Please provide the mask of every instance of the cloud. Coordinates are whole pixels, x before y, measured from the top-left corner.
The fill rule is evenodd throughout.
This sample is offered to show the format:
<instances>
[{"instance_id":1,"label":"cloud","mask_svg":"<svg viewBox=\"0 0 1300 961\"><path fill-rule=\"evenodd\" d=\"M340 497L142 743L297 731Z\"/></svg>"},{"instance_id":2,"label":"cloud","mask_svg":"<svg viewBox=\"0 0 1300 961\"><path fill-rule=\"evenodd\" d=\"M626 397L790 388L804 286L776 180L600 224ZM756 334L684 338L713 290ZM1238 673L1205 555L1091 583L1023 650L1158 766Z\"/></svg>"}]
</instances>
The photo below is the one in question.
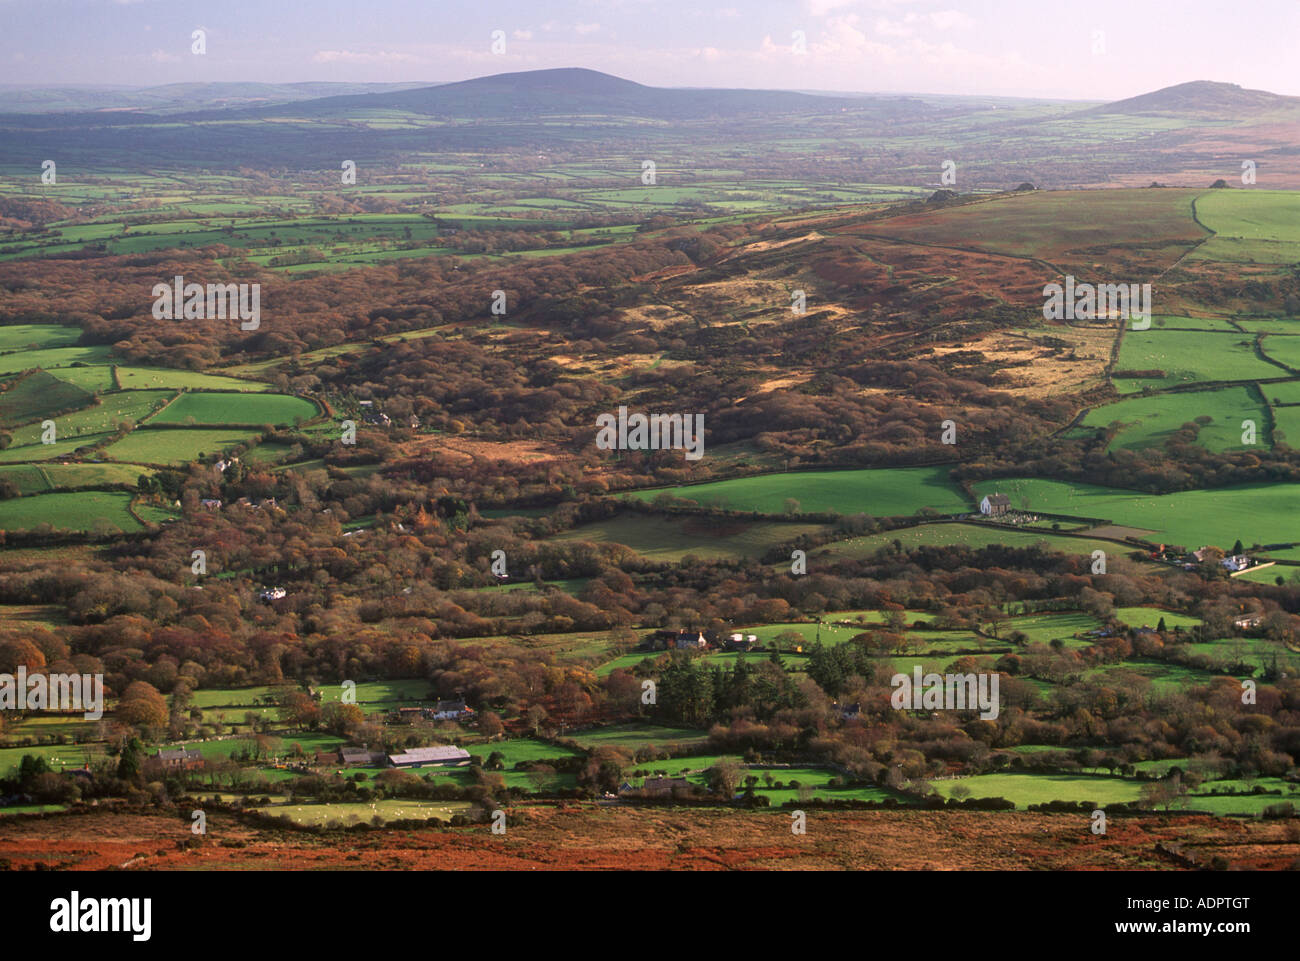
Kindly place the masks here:
<instances>
[{"instance_id":1,"label":"cloud","mask_svg":"<svg viewBox=\"0 0 1300 961\"><path fill-rule=\"evenodd\" d=\"M312 61L318 63L355 63L360 64L379 63L420 62L420 58L411 54L392 51L379 51L371 53L343 50L320 50L313 55Z\"/></svg>"},{"instance_id":2,"label":"cloud","mask_svg":"<svg viewBox=\"0 0 1300 961\"><path fill-rule=\"evenodd\" d=\"M525 41L533 39L533 33L529 30L514 30L512 34L513 39Z\"/></svg>"},{"instance_id":3,"label":"cloud","mask_svg":"<svg viewBox=\"0 0 1300 961\"><path fill-rule=\"evenodd\" d=\"M156 49L149 54L151 60L161 63L166 63L179 62L182 58L178 55L169 53L161 49Z\"/></svg>"},{"instance_id":4,"label":"cloud","mask_svg":"<svg viewBox=\"0 0 1300 961\"><path fill-rule=\"evenodd\" d=\"M902 37L914 36L919 28L941 31L957 29L968 29L974 26L975 22L972 18L957 10L943 10L923 14L909 13L899 19L890 20L882 17L875 22L874 29L879 36Z\"/></svg>"},{"instance_id":5,"label":"cloud","mask_svg":"<svg viewBox=\"0 0 1300 961\"><path fill-rule=\"evenodd\" d=\"M975 25L975 21L966 14L956 10L945 10L927 14L926 17L934 27L941 30L956 29L969 29Z\"/></svg>"},{"instance_id":6,"label":"cloud","mask_svg":"<svg viewBox=\"0 0 1300 961\"><path fill-rule=\"evenodd\" d=\"M574 25L574 30L580 35L588 35L599 31L602 26L598 23L579 23Z\"/></svg>"},{"instance_id":7,"label":"cloud","mask_svg":"<svg viewBox=\"0 0 1300 961\"><path fill-rule=\"evenodd\" d=\"M857 0L807 0L806 5L809 13L814 16L823 16L830 12L854 5Z\"/></svg>"}]
</instances>

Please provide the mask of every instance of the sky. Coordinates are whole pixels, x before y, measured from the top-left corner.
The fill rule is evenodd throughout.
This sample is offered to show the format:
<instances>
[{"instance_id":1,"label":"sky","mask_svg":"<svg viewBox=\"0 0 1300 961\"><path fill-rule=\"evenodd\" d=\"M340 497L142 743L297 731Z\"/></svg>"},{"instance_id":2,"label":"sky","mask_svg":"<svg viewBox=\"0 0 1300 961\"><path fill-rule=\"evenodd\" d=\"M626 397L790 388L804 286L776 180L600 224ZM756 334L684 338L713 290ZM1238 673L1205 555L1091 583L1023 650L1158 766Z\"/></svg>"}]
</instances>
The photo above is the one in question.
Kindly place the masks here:
<instances>
[{"instance_id":1,"label":"sky","mask_svg":"<svg viewBox=\"0 0 1300 961\"><path fill-rule=\"evenodd\" d=\"M1222 81L1299 96L1300 0L818 0L477 0L471 3L442 0L0 0L0 82L42 86L77 84L151 85L203 81L452 81L508 71L577 66L600 70L650 85L985 95L1113 100L1192 80ZM194 30L204 30L206 52L192 52Z\"/></svg>"}]
</instances>

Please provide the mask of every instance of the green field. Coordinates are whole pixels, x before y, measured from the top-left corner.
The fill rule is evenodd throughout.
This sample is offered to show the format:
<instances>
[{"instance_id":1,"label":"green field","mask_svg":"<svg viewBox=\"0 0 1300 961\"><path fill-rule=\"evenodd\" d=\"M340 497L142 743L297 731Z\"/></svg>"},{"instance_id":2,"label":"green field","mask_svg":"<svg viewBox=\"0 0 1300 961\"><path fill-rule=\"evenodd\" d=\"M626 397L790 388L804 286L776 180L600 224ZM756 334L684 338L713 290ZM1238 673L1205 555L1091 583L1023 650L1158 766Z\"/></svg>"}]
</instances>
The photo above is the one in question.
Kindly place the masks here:
<instances>
[{"instance_id":1,"label":"green field","mask_svg":"<svg viewBox=\"0 0 1300 961\"><path fill-rule=\"evenodd\" d=\"M0 374L13 373L33 368L51 369L68 367L75 363L91 365L101 365L109 363L111 356L109 347L100 346L45 347L37 349L17 351L0 355Z\"/></svg>"},{"instance_id":2,"label":"green field","mask_svg":"<svg viewBox=\"0 0 1300 961\"><path fill-rule=\"evenodd\" d=\"M633 750L644 745L653 745L662 749L677 744L697 744L707 739L707 733L700 730L670 727L648 723L633 723L616 725L565 735L587 749L605 746L616 746Z\"/></svg>"},{"instance_id":3,"label":"green field","mask_svg":"<svg viewBox=\"0 0 1300 961\"><path fill-rule=\"evenodd\" d=\"M1091 555L1092 551L1120 552L1126 548L1110 541L1055 535L1047 532L999 526L958 523L933 523L838 541L818 549L812 555L816 557L869 558L882 548L892 548L896 540L906 551L923 546L964 546L976 549L996 544L1017 547L1043 546L1062 553Z\"/></svg>"},{"instance_id":4,"label":"green field","mask_svg":"<svg viewBox=\"0 0 1300 961\"><path fill-rule=\"evenodd\" d=\"M1255 446L1268 447L1266 410L1246 387L1231 387L1212 391L1185 392L1133 397L1090 410L1081 422L1082 426L1101 429L1115 423L1123 425L1110 443L1110 448L1139 449L1160 446L1186 423L1200 416L1211 417L1213 422L1201 428L1197 436L1197 443L1214 452L1252 447L1243 443L1243 421L1254 421L1256 439Z\"/></svg>"},{"instance_id":5,"label":"green field","mask_svg":"<svg viewBox=\"0 0 1300 961\"><path fill-rule=\"evenodd\" d=\"M1103 805L1113 803L1131 803L1141 799L1141 781L1116 777L1064 774L1029 774L993 773L931 782L935 789L946 797L950 797L952 788L960 784L966 787L973 798L1001 797L1013 802L1022 810L1031 804L1040 804L1052 801L1086 801Z\"/></svg>"},{"instance_id":6,"label":"green field","mask_svg":"<svg viewBox=\"0 0 1300 961\"><path fill-rule=\"evenodd\" d=\"M274 698L279 690L297 690L297 685L286 685L281 688L269 686L262 686L246 688L203 688L194 691L191 700L192 706L202 708L248 706L265 703L268 698Z\"/></svg>"},{"instance_id":7,"label":"green field","mask_svg":"<svg viewBox=\"0 0 1300 961\"><path fill-rule=\"evenodd\" d=\"M500 753L507 770L513 769L515 765L524 762L542 761L559 758L576 756L578 752L566 747L553 745L547 742L531 738L513 738L484 743L460 745L473 756L479 756L485 761L494 753Z\"/></svg>"},{"instance_id":8,"label":"green field","mask_svg":"<svg viewBox=\"0 0 1300 961\"><path fill-rule=\"evenodd\" d=\"M96 464L29 464L0 466L0 478L14 482L24 496L49 492L58 489L96 486L117 485L136 486L141 475L154 473L151 469L132 465L100 463Z\"/></svg>"},{"instance_id":9,"label":"green field","mask_svg":"<svg viewBox=\"0 0 1300 961\"><path fill-rule=\"evenodd\" d=\"M51 413L85 406L93 400L92 394L81 388L61 380L46 372L37 370L22 378L0 394L0 427L12 427L41 419Z\"/></svg>"},{"instance_id":10,"label":"green field","mask_svg":"<svg viewBox=\"0 0 1300 961\"><path fill-rule=\"evenodd\" d=\"M1113 384L1121 393L1132 393L1147 387L1165 387L1196 382L1246 380L1286 376L1288 371L1256 356L1253 335L1238 332L1224 333L1193 331L1161 331L1154 328L1144 331L1126 330L1115 371L1162 371L1163 377L1113 377Z\"/></svg>"},{"instance_id":11,"label":"green field","mask_svg":"<svg viewBox=\"0 0 1300 961\"><path fill-rule=\"evenodd\" d=\"M787 500L797 501L800 512L852 514L863 513L873 516L908 516L928 507L947 514L972 509L958 487L948 479L948 469L938 467L912 468L795 472L755 476L666 489L668 494L709 506L779 515L785 513ZM642 490L627 495L651 502L662 490Z\"/></svg>"},{"instance_id":12,"label":"green field","mask_svg":"<svg viewBox=\"0 0 1300 961\"><path fill-rule=\"evenodd\" d=\"M1005 637L1013 631L1018 631L1028 636L1030 643L1048 643L1053 640L1066 640L1068 646L1091 644L1091 641L1077 641L1072 636L1099 628L1101 623L1090 615L1079 612L1067 612L1065 613L1035 614L1012 618L999 625L999 635Z\"/></svg>"},{"instance_id":13,"label":"green field","mask_svg":"<svg viewBox=\"0 0 1300 961\"><path fill-rule=\"evenodd\" d=\"M265 393L221 393L185 392L149 421L154 424L237 425L289 425L315 417L318 412L316 405L304 399L281 394Z\"/></svg>"},{"instance_id":14,"label":"green field","mask_svg":"<svg viewBox=\"0 0 1300 961\"><path fill-rule=\"evenodd\" d=\"M371 823L377 818L382 821L417 820L436 819L449 822L456 815L470 816L474 806L469 802L446 801L428 802L398 799L383 799L371 802L345 802L302 804L288 803L255 809L260 813L276 816L287 816L296 824L307 826L327 826L333 824L344 826L360 823Z\"/></svg>"},{"instance_id":15,"label":"green field","mask_svg":"<svg viewBox=\"0 0 1300 961\"><path fill-rule=\"evenodd\" d=\"M1246 263L1283 264L1300 262L1300 194L1294 191L1258 190L1252 187L1244 189L1221 189L1202 194L1195 202L1198 219L1217 234L1195 252L1194 258Z\"/></svg>"},{"instance_id":16,"label":"green field","mask_svg":"<svg viewBox=\"0 0 1300 961\"><path fill-rule=\"evenodd\" d=\"M117 366L116 371L117 377L123 389L158 388L172 390L234 390L250 392L268 391L272 388L270 384L211 374L176 369L129 366ZM58 376L63 376L66 372L60 371Z\"/></svg>"},{"instance_id":17,"label":"green field","mask_svg":"<svg viewBox=\"0 0 1300 961\"><path fill-rule=\"evenodd\" d=\"M1207 544L1228 548L1239 538L1246 544L1300 541L1300 485L1282 483L1250 485L1158 495L1054 480L1034 479L1006 479L975 484L978 494L1006 492L1017 505L1024 497L1032 508L1046 512L1113 519L1114 523L1152 531L1156 540L1194 549Z\"/></svg>"},{"instance_id":18,"label":"green field","mask_svg":"<svg viewBox=\"0 0 1300 961\"><path fill-rule=\"evenodd\" d=\"M1292 334L1285 335L1269 335L1264 338L1261 349L1267 357L1293 370L1300 371L1300 338ZM1266 385L1264 390L1268 391L1272 389L1272 385Z\"/></svg>"},{"instance_id":19,"label":"green field","mask_svg":"<svg viewBox=\"0 0 1300 961\"><path fill-rule=\"evenodd\" d=\"M0 529L9 531L32 530L46 523L56 530L99 532L116 531L129 532L138 530L142 527L129 513L128 508L132 495L126 493L93 491L64 492L0 501Z\"/></svg>"},{"instance_id":20,"label":"green field","mask_svg":"<svg viewBox=\"0 0 1300 961\"><path fill-rule=\"evenodd\" d=\"M83 745L41 745L10 747L0 747L0 776L7 776L20 766L23 755L43 756L54 770L60 770L65 766L70 769L83 767L87 760L103 756L105 747L101 742Z\"/></svg>"},{"instance_id":21,"label":"green field","mask_svg":"<svg viewBox=\"0 0 1300 961\"><path fill-rule=\"evenodd\" d=\"M432 686L428 681L408 679L406 680L376 681L357 682L354 693L355 702L359 705L394 702L430 702L435 698ZM322 703L341 701L343 689L341 684L323 684L318 686Z\"/></svg>"},{"instance_id":22,"label":"green field","mask_svg":"<svg viewBox=\"0 0 1300 961\"><path fill-rule=\"evenodd\" d=\"M1201 619L1193 616L1177 612L1148 607L1120 607L1115 609L1115 615L1118 620L1132 628L1147 627L1155 628L1163 617L1167 629L1171 631L1179 627L1190 628L1201 623Z\"/></svg>"},{"instance_id":23,"label":"green field","mask_svg":"<svg viewBox=\"0 0 1300 961\"><path fill-rule=\"evenodd\" d=\"M80 328L51 324L17 324L0 326L0 352L74 345L81 335Z\"/></svg>"},{"instance_id":24,"label":"green field","mask_svg":"<svg viewBox=\"0 0 1300 961\"><path fill-rule=\"evenodd\" d=\"M197 428L159 429L139 428L104 449L104 456L118 461L149 464L172 465L182 464L244 444L258 435L256 431L231 428Z\"/></svg>"},{"instance_id":25,"label":"green field","mask_svg":"<svg viewBox=\"0 0 1300 961\"><path fill-rule=\"evenodd\" d=\"M665 561L678 561L689 555L709 560L758 557L775 545L790 542L801 536L820 533L825 525L771 521L749 521L702 517L667 517L626 512L611 519L579 526L554 537L558 541L585 541L622 544L650 559Z\"/></svg>"}]
</instances>

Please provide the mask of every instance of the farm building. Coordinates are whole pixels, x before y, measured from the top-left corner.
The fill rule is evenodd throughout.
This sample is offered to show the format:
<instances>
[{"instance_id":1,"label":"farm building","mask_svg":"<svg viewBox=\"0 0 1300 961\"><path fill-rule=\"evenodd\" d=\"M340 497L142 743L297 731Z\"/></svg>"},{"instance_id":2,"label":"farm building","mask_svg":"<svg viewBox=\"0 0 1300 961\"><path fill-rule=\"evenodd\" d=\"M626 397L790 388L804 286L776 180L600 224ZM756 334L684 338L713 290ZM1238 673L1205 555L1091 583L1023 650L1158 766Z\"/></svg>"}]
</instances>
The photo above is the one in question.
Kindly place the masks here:
<instances>
[{"instance_id":1,"label":"farm building","mask_svg":"<svg viewBox=\"0 0 1300 961\"><path fill-rule=\"evenodd\" d=\"M391 767L416 767L426 765L460 765L468 763L470 755L466 750L452 746L436 746L431 747L408 749L403 754L388 755L388 761Z\"/></svg>"},{"instance_id":2,"label":"farm building","mask_svg":"<svg viewBox=\"0 0 1300 961\"><path fill-rule=\"evenodd\" d=\"M425 713L433 720L455 720L473 713L467 706L465 700L463 698L454 700L439 700L431 710Z\"/></svg>"},{"instance_id":3,"label":"farm building","mask_svg":"<svg viewBox=\"0 0 1300 961\"><path fill-rule=\"evenodd\" d=\"M703 649L710 646L710 640L706 632L695 630L684 630L680 631L664 630L657 630L643 642L642 647L651 650L676 649Z\"/></svg>"},{"instance_id":4,"label":"farm building","mask_svg":"<svg viewBox=\"0 0 1300 961\"><path fill-rule=\"evenodd\" d=\"M177 748L179 749L159 749L153 757L166 767L172 769L183 769L188 770L202 767L204 763L201 753L198 749Z\"/></svg>"},{"instance_id":5,"label":"farm building","mask_svg":"<svg viewBox=\"0 0 1300 961\"><path fill-rule=\"evenodd\" d=\"M1010 501L1007 495L999 493L987 495L981 500L979 507L981 514L988 516L1003 516L1010 510Z\"/></svg>"},{"instance_id":6,"label":"farm building","mask_svg":"<svg viewBox=\"0 0 1300 961\"><path fill-rule=\"evenodd\" d=\"M1233 620L1233 624L1234 628L1241 630L1251 629L1259 626L1263 621L1263 616L1258 614L1241 615Z\"/></svg>"},{"instance_id":7,"label":"farm building","mask_svg":"<svg viewBox=\"0 0 1300 961\"><path fill-rule=\"evenodd\" d=\"M673 646L677 649L703 649L709 646L708 640L702 631L682 631L676 635Z\"/></svg>"},{"instance_id":8,"label":"farm building","mask_svg":"<svg viewBox=\"0 0 1300 961\"><path fill-rule=\"evenodd\" d=\"M753 634L732 633L728 637L726 644L727 650L748 651L754 649L758 644L758 639L757 635Z\"/></svg>"},{"instance_id":9,"label":"farm building","mask_svg":"<svg viewBox=\"0 0 1300 961\"><path fill-rule=\"evenodd\" d=\"M346 766L365 766L381 764L386 756L383 752L373 752L363 747L344 747L338 750L338 762Z\"/></svg>"}]
</instances>

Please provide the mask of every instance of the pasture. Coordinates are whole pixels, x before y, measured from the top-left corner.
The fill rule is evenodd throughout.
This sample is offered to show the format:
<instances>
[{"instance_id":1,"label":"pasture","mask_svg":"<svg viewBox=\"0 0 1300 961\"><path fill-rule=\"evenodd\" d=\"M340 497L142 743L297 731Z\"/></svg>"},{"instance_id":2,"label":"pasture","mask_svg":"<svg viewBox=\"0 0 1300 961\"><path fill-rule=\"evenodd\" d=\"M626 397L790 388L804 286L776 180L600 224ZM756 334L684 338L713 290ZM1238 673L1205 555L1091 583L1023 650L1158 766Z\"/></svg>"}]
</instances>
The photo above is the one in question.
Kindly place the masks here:
<instances>
[{"instance_id":1,"label":"pasture","mask_svg":"<svg viewBox=\"0 0 1300 961\"><path fill-rule=\"evenodd\" d=\"M115 369L116 377L122 389L211 390L235 390L249 392L259 392L272 390L270 384L220 375L177 369L118 365Z\"/></svg>"},{"instance_id":2,"label":"pasture","mask_svg":"<svg viewBox=\"0 0 1300 961\"><path fill-rule=\"evenodd\" d=\"M179 465L244 444L256 436L258 432L233 428L183 428L153 429L141 427L103 449L104 456L117 461L150 464Z\"/></svg>"},{"instance_id":3,"label":"pasture","mask_svg":"<svg viewBox=\"0 0 1300 961\"><path fill-rule=\"evenodd\" d=\"M910 528L892 530L831 543L812 552L813 557L858 559L871 557L881 549L893 549L896 541L905 551L925 546L932 547L962 546L977 549L992 545L1003 545L1013 547L1029 547L1040 545L1060 553L1089 555L1096 550L1103 550L1109 553L1124 550L1121 546L1109 541L1056 535L1049 532L1018 529L1007 526L943 522L923 524Z\"/></svg>"},{"instance_id":4,"label":"pasture","mask_svg":"<svg viewBox=\"0 0 1300 961\"><path fill-rule=\"evenodd\" d=\"M262 814L287 817L297 825L317 827L328 826L344 827L359 823L364 823L434 819L448 822L457 815L469 816L475 807L471 802L449 801L426 802L400 799L382 799L370 802L342 802L302 804L291 802L253 809Z\"/></svg>"},{"instance_id":5,"label":"pasture","mask_svg":"<svg viewBox=\"0 0 1300 961\"><path fill-rule=\"evenodd\" d=\"M16 324L0 326L0 352L9 352L19 350L29 350L74 345L81 335L80 328L53 324Z\"/></svg>"},{"instance_id":6,"label":"pasture","mask_svg":"<svg viewBox=\"0 0 1300 961\"><path fill-rule=\"evenodd\" d=\"M1267 483L1157 495L1071 482L1032 478L979 482L975 486L979 495L1001 491L1009 494L1014 504L1026 499L1032 508L1046 512L1108 518L1114 522L1152 531L1156 540L1192 548L1208 544L1229 548L1238 537L1246 544L1300 541L1300 484Z\"/></svg>"},{"instance_id":7,"label":"pasture","mask_svg":"<svg viewBox=\"0 0 1300 961\"><path fill-rule=\"evenodd\" d=\"M1243 421L1252 420L1256 426L1256 445L1267 445L1267 416L1264 408L1246 387L1231 387L1219 390L1174 393L1132 397L1091 409L1081 422L1082 426L1103 429L1114 423L1121 424L1109 447L1136 450L1160 446L1181 429L1182 425L1202 416L1211 418L1212 422L1199 429L1196 442L1212 452L1247 448L1253 445L1242 444Z\"/></svg>"},{"instance_id":8,"label":"pasture","mask_svg":"<svg viewBox=\"0 0 1300 961\"><path fill-rule=\"evenodd\" d=\"M64 347L43 347L36 349L26 349L0 355L0 374L13 373L34 368L50 369L70 367L74 362L89 365L102 365L110 362L110 348L103 346L68 346Z\"/></svg>"},{"instance_id":9,"label":"pasture","mask_svg":"<svg viewBox=\"0 0 1300 961\"><path fill-rule=\"evenodd\" d=\"M151 469L133 465L104 463L82 464L24 464L0 466L0 479L9 480L17 485L23 496L38 494L65 488L118 485L135 488L140 476L154 473Z\"/></svg>"},{"instance_id":10,"label":"pasture","mask_svg":"<svg viewBox=\"0 0 1300 961\"><path fill-rule=\"evenodd\" d=\"M615 725L565 735L586 749L607 746L619 747L634 751L641 746L652 745L661 749L679 745L694 745L707 740L707 732L701 730L671 727L650 723L632 723Z\"/></svg>"},{"instance_id":11,"label":"pasture","mask_svg":"<svg viewBox=\"0 0 1300 961\"><path fill-rule=\"evenodd\" d=\"M93 396L90 392L59 379L44 371L37 370L18 380L0 394L0 427L13 427L40 419L49 413L82 407L92 402Z\"/></svg>"},{"instance_id":12,"label":"pasture","mask_svg":"<svg viewBox=\"0 0 1300 961\"><path fill-rule=\"evenodd\" d=\"M1117 607L1114 614L1118 620L1132 628L1147 627L1155 629L1162 618L1165 622L1166 627L1170 632L1179 627L1187 629L1200 624L1202 619L1187 614L1150 607Z\"/></svg>"},{"instance_id":13,"label":"pasture","mask_svg":"<svg viewBox=\"0 0 1300 961\"><path fill-rule=\"evenodd\" d=\"M1256 355L1253 335L1236 332L1223 333L1208 331L1161 331L1154 328L1145 331L1125 330L1115 371L1162 371L1161 377L1112 377L1115 388L1122 393L1134 393L1145 387L1164 387L1199 382L1245 380L1286 376L1287 371Z\"/></svg>"},{"instance_id":14,"label":"pasture","mask_svg":"<svg viewBox=\"0 0 1300 961\"><path fill-rule=\"evenodd\" d=\"M951 797L952 788L960 785L968 789L972 798L1002 797L1016 804L1022 810L1031 804L1040 804L1052 801L1084 801L1100 805L1135 802L1141 799L1141 781L1116 777L1074 774L1033 774L993 773L931 782L933 786L944 797Z\"/></svg>"},{"instance_id":15,"label":"pasture","mask_svg":"<svg viewBox=\"0 0 1300 961\"><path fill-rule=\"evenodd\" d=\"M126 493L93 491L51 493L0 501L0 529L8 531L36 530L47 523L52 530L82 531L95 533L116 531L129 532L139 530L141 526L127 509L132 495Z\"/></svg>"},{"instance_id":16,"label":"pasture","mask_svg":"<svg viewBox=\"0 0 1300 961\"><path fill-rule=\"evenodd\" d=\"M1203 193L1196 199L1195 208L1199 220L1217 233L1193 254L1193 259L1241 263L1286 264L1300 263L1300 192L1250 189L1221 189Z\"/></svg>"},{"instance_id":17,"label":"pasture","mask_svg":"<svg viewBox=\"0 0 1300 961\"><path fill-rule=\"evenodd\" d=\"M311 419L319 413L316 405L302 398L272 393L224 393L191 391L183 393L150 420L151 424L242 425L261 425L284 426Z\"/></svg>"},{"instance_id":18,"label":"pasture","mask_svg":"<svg viewBox=\"0 0 1300 961\"><path fill-rule=\"evenodd\" d=\"M663 493L707 506L777 515L786 514L788 506L795 506L798 512L853 514L864 513L871 516L910 516L927 507L943 513L966 512L972 508L959 489L948 477L948 469L940 467L923 467L777 473L663 489L641 490L626 495L650 502Z\"/></svg>"},{"instance_id":19,"label":"pasture","mask_svg":"<svg viewBox=\"0 0 1300 961\"><path fill-rule=\"evenodd\" d=\"M801 536L819 533L826 528L818 524L738 520L704 517L667 517L628 512L606 520L580 526L555 536L555 541L587 541L604 544L621 544L650 559L674 562L691 555L708 560L758 557L774 546L794 541Z\"/></svg>"},{"instance_id":20,"label":"pasture","mask_svg":"<svg viewBox=\"0 0 1300 961\"><path fill-rule=\"evenodd\" d=\"M1264 354L1271 359L1295 371L1300 371L1300 337L1292 335L1269 335L1264 337L1261 347ZM1274 385L1266 385L1265 390L1271 390Z\"/></svg>"}]
</instances>

